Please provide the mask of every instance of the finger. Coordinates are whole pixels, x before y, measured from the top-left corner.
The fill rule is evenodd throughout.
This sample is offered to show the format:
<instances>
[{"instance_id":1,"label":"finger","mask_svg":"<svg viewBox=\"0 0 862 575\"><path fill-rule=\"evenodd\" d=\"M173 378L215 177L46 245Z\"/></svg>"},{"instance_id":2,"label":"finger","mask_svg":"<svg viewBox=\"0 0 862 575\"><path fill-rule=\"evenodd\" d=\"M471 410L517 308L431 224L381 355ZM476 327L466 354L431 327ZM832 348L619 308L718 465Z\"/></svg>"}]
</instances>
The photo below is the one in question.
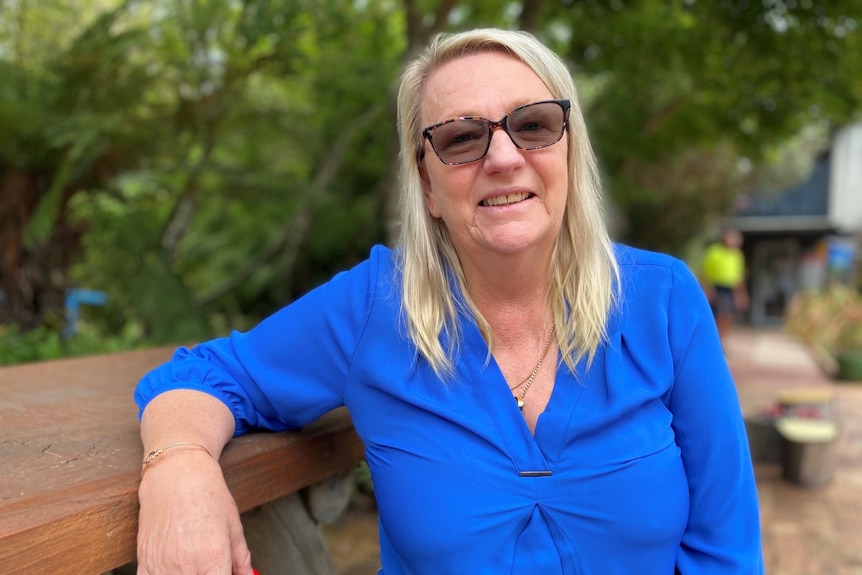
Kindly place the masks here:
<instances>
[{"instance_id":1,"label":"finger","mask_svg":"<svg viewBox=\"0 0 862 575\"><path fill-rule=\"evenodd\" d=\"M243 544L242 549L238 549L234 550L233 559L233 575L252 575L256 572L252 569L251 555L244 543Z\"/></svg>"},{"instance_id":2,"label":"finger","mask_svg":"<svg viewBox=\"0 0 862 575\"><path fill-rule=\"evenodd\" d=\"M253 575L251 555L242 531L241 524L237 518L238 525L231 530L231 554L233 563L232 566L234 575Z\"/></svg>"}]
</instances>

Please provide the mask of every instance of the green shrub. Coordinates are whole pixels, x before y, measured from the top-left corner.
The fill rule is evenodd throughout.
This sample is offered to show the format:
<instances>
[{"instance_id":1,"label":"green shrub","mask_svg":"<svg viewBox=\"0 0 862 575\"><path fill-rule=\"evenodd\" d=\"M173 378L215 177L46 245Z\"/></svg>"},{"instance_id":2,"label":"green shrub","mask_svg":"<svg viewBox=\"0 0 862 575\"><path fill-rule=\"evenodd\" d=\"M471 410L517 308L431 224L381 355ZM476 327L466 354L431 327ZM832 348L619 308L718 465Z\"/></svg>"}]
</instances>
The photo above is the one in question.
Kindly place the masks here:
<instances>
[{"instance_id":1,"label":"green shrub","mask_svg":"<svg viewBox=\"0 0 862 575\"><path fill-rule=\"evenodd\" d=\"M862 295L854 288L844 285L835 285L823 290L800 293L794 299L785 316L785 330L811 346L825 351L834 357L846 351L862 351Z\"/></svg>"},{"instance_id":2,"label":"green shrub","mask_svg":"<svg viewBox=\"0 0 862 575\"><path fill-rule=\"evenodd\" d=\"M67 339L62 336L60 329L44 326L22 333L17 325L0 325L0 365L4 365L114 352L144 347L147 343L139 337L138 331L132 325L119 335L105 336L95 332L83 325L79 333Z\"/></svg>"}]
</instances>

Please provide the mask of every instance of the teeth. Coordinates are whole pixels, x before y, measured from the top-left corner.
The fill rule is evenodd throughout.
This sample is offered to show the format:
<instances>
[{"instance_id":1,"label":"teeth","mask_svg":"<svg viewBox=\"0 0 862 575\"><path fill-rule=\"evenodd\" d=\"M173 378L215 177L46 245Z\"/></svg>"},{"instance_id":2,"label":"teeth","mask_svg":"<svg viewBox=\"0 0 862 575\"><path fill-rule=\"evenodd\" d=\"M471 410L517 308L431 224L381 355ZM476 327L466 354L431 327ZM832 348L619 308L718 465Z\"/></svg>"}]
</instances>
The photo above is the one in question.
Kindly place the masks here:
<instances>
[{"instance_id":1,"label":"teeth","mask_svg":"<svg viewBox=\"0 0 862 575\"><path fill-rule=\"evenodd\" d=\"M481 206L495 206L506 205L515 203L526 200L530 195L527 193L513 193L506 195L498 196L489 198L481 202Z\"/></svg>"}]
</instances>

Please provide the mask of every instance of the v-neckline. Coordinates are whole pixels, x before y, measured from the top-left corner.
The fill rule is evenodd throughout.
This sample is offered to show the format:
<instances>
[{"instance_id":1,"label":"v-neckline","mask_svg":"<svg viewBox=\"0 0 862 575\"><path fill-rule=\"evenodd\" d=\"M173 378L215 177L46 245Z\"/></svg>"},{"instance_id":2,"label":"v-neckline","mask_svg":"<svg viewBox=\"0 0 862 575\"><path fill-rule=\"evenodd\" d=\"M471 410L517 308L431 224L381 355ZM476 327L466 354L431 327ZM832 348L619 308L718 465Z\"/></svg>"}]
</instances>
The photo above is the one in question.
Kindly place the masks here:
<instances>
[{"instance_id":1,"label":"v-neckline","mask_svg":"<svg viewBox=\"0 0 862 575\"><path fill-rule=\"evenodd\" d=\"M545 409L538 417L534 432L531 432L496 361L490 351L475 322L467 320L463 322L463 338L461 354L466 367L478 388L478 393L517 471L522 475L535 472L545 474L553 471L553 463L558 460L565 438L571 415L580 400L582 387L562 364L557 370L554 387Z\"/></svg>"}]
</instances>

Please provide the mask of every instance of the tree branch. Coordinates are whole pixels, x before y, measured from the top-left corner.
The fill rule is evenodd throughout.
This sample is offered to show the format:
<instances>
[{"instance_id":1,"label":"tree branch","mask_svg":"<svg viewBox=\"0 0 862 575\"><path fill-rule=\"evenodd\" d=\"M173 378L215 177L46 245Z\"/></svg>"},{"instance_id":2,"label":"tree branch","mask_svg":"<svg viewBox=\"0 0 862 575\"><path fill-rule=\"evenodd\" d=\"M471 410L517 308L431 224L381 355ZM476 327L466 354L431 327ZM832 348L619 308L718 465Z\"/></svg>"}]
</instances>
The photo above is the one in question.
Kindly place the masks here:
<instances>
[{"instance_id":1,"label":"tree branch","mask_svg":"<svg viewBox=\"0 0 862 575\"><path fill-rule=\"evenodd\" d=\"M312 222L314 200L322 196L339 170L345 155L356 133L372 122L379 113L378 107L372 107L356 118L341 131L337 140L302 197L300 203L289 220L274 236L264 249L229 278L208 292L195 298L194 302L197 307L205 307L238 287L279 253L286 252L286 268L288 276L292 275L299 249Z\"/></svg>"},{"instance_id":2,"label":"tree branch","mask_svg":"<svg viewBox=\"0 0 862 575\"><path fill-rule=\"evenodd\" d=\"M457 0L443 0L439 2L434 18L433 22L426 32L424 40L426 42L434 35L444 30L448 23L448 18L452 10L458 4Z\"/></svg>"},{"instance_id":3,"label":"tree branch","mask_svg":"<svg viewBox=\"0 0 862 575\"><path fill-rule=\"evenodd\" d=\"M214 131L217 120L208 123L204 143L204 149L200 159L191 169L179 199L175 205L170 217L161 234L161 244L167 253L170 262L175 260L177 248L185 235L191 222L195 207L199 179L208 163L215 145Z\"/></svg>"},{"instance_id":4,"label":"tree branch","mask_svg":"<svg viewBox=\"0 0 862 575\"><path fill-rule=\"evenodd\" d=\"M406 18L407 54L411 54L415 46L422 44L425 33L422 21L422 14L416 4L415 0L404 0L404 7Z\"/></svg>"},{"instance_id":5,"label":"tree branch","mask_svg":"<svg viewBox=\"0 0 862 575\"><path fill-rule=\"evenodd\" d=\"M536 33L540 26L542 18L545 0L524 0L519 18L519 28L530 33Z\"/></svg>"},{"instance_id":6,"label":"tree branch","mask_svg":"<svg viewBox=\"0 0 862 575\"><path fill-rule=\"evenodd\" d=\"M681 107L684 101L684 96L680 96L671 101L649 117L642 127L642 133L646 136L651 136Z\"/></svg>"}]
</instances>

